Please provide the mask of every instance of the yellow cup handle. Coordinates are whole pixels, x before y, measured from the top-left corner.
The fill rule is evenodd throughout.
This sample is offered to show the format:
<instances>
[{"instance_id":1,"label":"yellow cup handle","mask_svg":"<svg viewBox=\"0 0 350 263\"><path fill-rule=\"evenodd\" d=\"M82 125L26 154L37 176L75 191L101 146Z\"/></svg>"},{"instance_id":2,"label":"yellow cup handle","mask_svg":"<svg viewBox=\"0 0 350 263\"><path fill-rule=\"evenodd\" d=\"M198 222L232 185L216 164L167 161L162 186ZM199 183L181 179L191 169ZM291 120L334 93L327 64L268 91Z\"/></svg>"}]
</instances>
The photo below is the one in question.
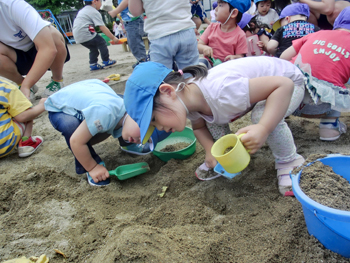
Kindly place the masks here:
<instances>
[{"instance_id":1,"label":"yellow cup handle","mask_svg":"<svg viewBox=\"0 0 350 263\"><path fill-rule=\"evenodd\" d=\"M240 134L237 136L240 141L241 137L244 136L246 133L242 133L242 134ZM250 152L250 150L247 150L248 153ZM245 146L243 145L243 146ZM245 148L245 147L244 147Z\"/></svg>"}]
</instances>

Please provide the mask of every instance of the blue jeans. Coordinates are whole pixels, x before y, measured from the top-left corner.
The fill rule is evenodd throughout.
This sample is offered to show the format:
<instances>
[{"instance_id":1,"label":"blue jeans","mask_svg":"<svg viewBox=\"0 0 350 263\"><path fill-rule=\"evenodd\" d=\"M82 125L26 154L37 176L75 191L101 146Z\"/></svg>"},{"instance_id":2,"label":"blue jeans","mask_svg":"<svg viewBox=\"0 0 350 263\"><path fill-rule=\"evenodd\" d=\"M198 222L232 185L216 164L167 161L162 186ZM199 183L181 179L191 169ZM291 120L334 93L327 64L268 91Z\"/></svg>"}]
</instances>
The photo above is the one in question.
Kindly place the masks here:
<instances>
[{"instance_id":1,"label":"blue jeans","mask_svg":"<svg viewBox=\"0 0 350 263\"><path fill-rule=\"evenodd\" d=\"M70 139L72 135L84 119L80 116L82 115L77 116L73 116L66 114L62 112L49 112L49 119L53 127L63 135L70 150L71 150L70 143ZM87 143L90 153L93 159L98 163L102 161L101 159L96 153L90 143ZM82 174L86 172L87 172L75 157L76 174Z\"/></svg>"},{"instance_id":2,"label":"blue jeans","mask_svg":"<svg viewBox=\"0 0 350 263\"><path fill-rule=\"evenodd\" d=\"M199 54L197 46L197 39L195 34L194 29L187 29L179 32L156 39L152 40L150 47L150 60L156 62L160 63L164 65L170 69L173 67L173 61L175 61L179 69L182 69L188 66L194 65L198 65L199 61Z\"/></svg>"},{"instance_id":3,"label":"blue jeans","mask_svg":"<svg viewBox=\"0 0 350 263\"><path fill-rule=\"evenodd\" d=\"M147 56L145 46L142 38L145 34L144 29L144 22L143 18L139 17L139 18L133 21L128 21L124 22L125 29L127 33L128 44L131 51L134 56L137 60L137 61L146 60Z\"/></svg>"},{"instance_id":4,"label":"blue jeans","mask_svg":"<svg viewBox=\"0 0 350 263\"><path fill-rule=\"evenodd\" d=\"M98 62L99 51L101 54L102 61L109 61L109 52L108 50L106 41L101 36L97 34L94 38L86 42L80 44L82 45L90 50L89 57L89 62L90 64L94 64Z\"/></svg>"}]
</instances>

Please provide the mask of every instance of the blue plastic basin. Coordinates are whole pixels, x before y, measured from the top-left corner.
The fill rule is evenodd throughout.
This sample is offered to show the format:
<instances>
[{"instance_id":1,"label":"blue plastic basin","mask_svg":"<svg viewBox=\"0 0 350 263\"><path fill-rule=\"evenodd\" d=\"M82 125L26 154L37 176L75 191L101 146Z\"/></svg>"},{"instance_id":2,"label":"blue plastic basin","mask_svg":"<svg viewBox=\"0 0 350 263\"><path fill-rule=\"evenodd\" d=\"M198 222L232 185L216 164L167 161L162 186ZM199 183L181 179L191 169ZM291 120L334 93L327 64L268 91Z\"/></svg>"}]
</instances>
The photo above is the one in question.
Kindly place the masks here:
<instances>
[{"instance_id":1,"label":"blue plastic basin","mask_svg":"<svg viewBox=\"0 0 350 263\"><path fill-rule=\"evenodd\" d=\"M299 185L300 177L302 173L302 169L298 174L292 174L292 185L294 194L297 199L302 205L304 216L309 234L315 236L326 248L347 258L350 258L350 212L331 208L320 204L311 199L300 189ZM334 172L350 181L350 156L338 155L328 155L327 157L316 160L320 161L325 165L331 166ZM310 166L313 162L311 162L305 166Z\"/></svg>"}]
</instances>

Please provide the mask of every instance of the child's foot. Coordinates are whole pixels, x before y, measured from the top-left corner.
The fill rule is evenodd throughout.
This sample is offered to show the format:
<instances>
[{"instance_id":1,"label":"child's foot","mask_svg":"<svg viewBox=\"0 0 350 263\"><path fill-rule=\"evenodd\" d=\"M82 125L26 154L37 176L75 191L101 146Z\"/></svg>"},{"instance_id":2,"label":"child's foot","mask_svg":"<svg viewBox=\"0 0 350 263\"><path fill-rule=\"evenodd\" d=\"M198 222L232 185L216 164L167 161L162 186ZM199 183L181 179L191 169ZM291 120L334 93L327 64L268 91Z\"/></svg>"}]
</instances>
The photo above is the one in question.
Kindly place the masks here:
<instances>
[{"instance_id":1,"label":"child's foot","mask_svg":"<svg viewBox=\"0 0 350 263\"><path fill-rule=\"evenodd\" d=\"M103 69L105 67L97 63L93 63L95 64L90 64L90 69L91 71Z\"/></svg>"},{"instance_id":2,"label":"child's foot","mask_svg":"<svg viewBox=\"0 0 350 263\"><path fill-rule=\"evenodd\" d=\"M19 157L27 157L34 153L38 147L42 144L43 140L43 138L39 136L32 136L28 138L27 137L23 137L20 141L18 147L18 153Z\"/></svg>"},{"instance_id":3,"label":"child's foot","mask_svg":"<svg viewBox=\"0 0 350 263\"><path fill-rule=\"evenodd\" d=\"M51 77L51 81L49 85L47 85L43 95L43 97L48 97L58 91L62 88L64 87L63 80L58 82L59 81L54 81Z\"/></svg>"},{"instance_id":4,"label":"child's foot","mask_svg":"<svg viewBox=\"0 0 350 263\"><path fill-rule=\"evenodd\" d=\"M292 190L292 181L290 176L290 172L295 168L299 166L304 163L305 159L301 156L291 162L280 164L276 164L279 192L284 196L294 196L294 194Z\"/></svg>"},{"instance_id":5,"label":"child's foot","mask_svg":"<svg viewBox=\"0 0 350 263\"><path fill-rule=\"evenodd\" d=\"M134 64L132 66L133 69L138 65L143 62L146 62L146 58L145 60L138 61Z\"/></svg>"},{"instance_id":6,"label":"child's foot","mask_svg":"<svg viewBox=\"0 0 350 263\"><path fill-rule=\"evenodd\" d=\"M141 144L133 144L126 146L121 146L121 150L132 154L141 155L146 155L150 153L151 153L150 147L148 141L147 143L143 145Z\"/></svg>"},{"instance_id":7,"label":"child's foot","mask_svg":"<svg viewBox=\"0 0 350 263\"><path fill-rule=\"evenodd\" d=\"M102 62L104 66L104 67L108 67L112 66L116 64L116 60L107 60L109 61L104 61Z\"/></svg>"},{"instance_id":8,"label":"child's foot","mask_svg":"<svg viewBox=\"0 0 350 263\"><path fill-rule=\"evenodd\" d=\"M102 186L106 186L110 184L110 178L107 178L107 179L103 181L99 181L98 183L95 183L91 176L90 177L89 172L86 172L87 178L88 183L92 186L96 186L100 187ZM99 163L99 164L104 166L105 168L105 164L103 161Z\"/></svg>"},{"instance_id":9,"label":"child's foot","mask_svg":"<svg viewBox=\"0 0 350 263\"><path fill-rule=\"evenodd\" d=\"M207 167L205 163L204 163L198 167L195 172L196 177L200 180L206 181L204 180L211 180L220 177L221 175L217 173L215 173L213 169Z\"/></svg>"},{"instance_id":10,"label":"child's foot","mask_svg":"<svg viewBox=\"0 0 350 263\"><path fill-rule=\"evenodd\" d=\"M321 119L319 126L319 132L321 141L322 140L328 141L332 141L337 140L340 136L341 134L346 133L347 129L347 126L337 118L338 119Z\"/></svg>"}]
</instances>

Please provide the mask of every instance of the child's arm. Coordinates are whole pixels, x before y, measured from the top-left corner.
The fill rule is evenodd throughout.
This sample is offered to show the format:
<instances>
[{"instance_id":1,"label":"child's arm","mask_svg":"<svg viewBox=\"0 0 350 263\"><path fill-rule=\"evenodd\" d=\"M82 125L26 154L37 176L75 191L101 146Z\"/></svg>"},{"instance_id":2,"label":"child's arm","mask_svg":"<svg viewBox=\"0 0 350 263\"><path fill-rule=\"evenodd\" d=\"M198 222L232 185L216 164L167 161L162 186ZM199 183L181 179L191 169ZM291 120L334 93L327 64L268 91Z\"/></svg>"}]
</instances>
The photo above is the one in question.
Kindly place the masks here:
<instances>
[{"instance_id":1,"label":"child's arm","mask_svg":"<svg viewBox=\"0 0 350 263\"><path fill-rule=\"evenodd\" d=\"M130 1L126 0L123 0L118 6L118 7L108 12L109 15L114 18L115 17L125 9L128 7L128 2Z\"/></svg>"},{"instance_id":2,"label":"child's arm","mask_svg":"<svg viewBox=\"0 0 350 263\"><path fill-rule=\"evenodd\" d=\"M304 3L308 5L310 9L310 11L320 13L326 15L331 15L334 11L335 4L335 0L323 0L320 2L319 2L312 0L300 0L301 3Z\"/></svg>"},{"instance_id":3,"label":"child's arm","mask_svg":"<svg viewBox=\"0 0 350 263\"><path fill-rule=\"evenodd\" d=\"M87 144L93 137L89 131L85 119L74 132L70 139L70 143L71 149L73 153L76 158L89 174L96 183L100 181L106 180L109 176L108 170L103 166L98 164L92 157L89 150Z\"/></svg>"},{"instance_id":4,"label":"child's arm","mask_svg":"<svg viewBox=\"0 0 350 263\"><path fill-rule=\"evenodd\" d=\"M25 123L25 122L33 120L38 116L45 111L44 104L47 98L42 98L39 103L38 105L34 106L19 114L14 117L15 120L19 122Z\"/></svg>"},{"instance_id":5,"label":"child's arm","mask_svg":"<svg viewBox=\"0 0 350 263\"><path fill-rule=\"evenodd\" d=\"M134 16L138 16L142 15L145 11L143 7L143 5L142 0L129 0L128 8L129 8L130 13Z\"/></svg>"},{"instance_id":6,"label":"child's arm","mask_svg":"<svg viewBox=\"0 0 350 263\"><path fill-rule=\"evenodd\" d=\"M275 55L275 54L277 51L278 45L279 47L279 42L273 39L271 39L267 44L266 48L267 52L271 54L271 55Z\"/></svg>"},{"instance_id":7,"label":"child's arm","mask_svg":"<svg viewBox=\"0 0 350 263\"><path fill-rule=\"evenodd\" d=\"M116 44L120 43L119 42L119 39L114 36L106 26L99 26L99 27L104 34L109 38Z\"/></svg>"},{"instance_id":8,"label":"child's arm","mask_svg":"<svg viewBox=\"0 0 350 263\"><path fill-rule=\"evenodd\" d=\"M192 121L192 127L195 135L201 145L202 145L206 152L205 159L206 166L209 168L214 168L217 163L216 159L211 155L211 149L214 143L212 136L207 128L204 120L203 119L199 119L195 121Z\"/></svg>"},{"instance_id":9,"label":"child's arm","mask_svg":"<svg viewBox=\"0 0 350 263\"><path fill-rule=\"evenodd\" d=\"M209 46L206 44L205 43L203 40L199 39L197 47L198 47L198 49L199 53L210 58L211 57L213 57L213 49Z\"/></svg>"},{"instance_id":10,"label":"child's arm","mask_svg":"<svg viewBox=\"0 0 350 263\"><path fill-rule=\"evenodd\" d=\"M297 53L294 47L292 46L291 46L283 52L280 57L280 59L282 59L290 61L293 57L297 55Z\"/></svg>"},{"instance_id":11,"label":"child's arm","mask_svg":"<svg viewBox=\"0 0 350 263\"><path fill-rule=\"evenodd\" d=\"M249 85L250 103L253 104L261 101L266 100L265 108L262 116L258 124L248 126L238 130L236 134L246 133L246 135L242 136L241 140L248 151L249 149L251 154L253 154L259 149L260 149L265 142L268 136L276 127L283 118L287 111L294 89L294 84L292 80L286 77L276 76L271 76L269 77L264 77L254 78L249 80Z\"/></svg>"},{"instance_id":12,"label":"child's arm","mask_svg":"<svg viewBox=\"0 0 350 263\"><path fill-rule=\"evenodd\" d=\"M240 58L243 58L245 54L240 54L236 55L229 55L225 57L224 61L232 60Z\"/></svg>"}]
</instances>

